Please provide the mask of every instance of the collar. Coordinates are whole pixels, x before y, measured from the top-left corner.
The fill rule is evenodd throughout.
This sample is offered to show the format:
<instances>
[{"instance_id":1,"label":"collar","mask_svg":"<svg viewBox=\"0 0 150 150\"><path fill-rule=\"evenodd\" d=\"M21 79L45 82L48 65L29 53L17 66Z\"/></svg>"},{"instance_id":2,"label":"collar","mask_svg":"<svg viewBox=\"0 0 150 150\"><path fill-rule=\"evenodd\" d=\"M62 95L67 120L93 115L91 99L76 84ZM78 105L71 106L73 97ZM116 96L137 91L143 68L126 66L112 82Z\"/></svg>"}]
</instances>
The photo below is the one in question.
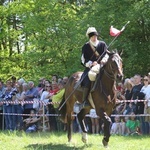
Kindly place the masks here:
<instances>
[{"instance_id":1,"label":"collar","mask_svg":"<svg viewBox=\"0 0 150 150\"><path fill-rule=\"evenodd\" d=\"M96 42L92 42L90 39L89 42L92 46L97 47L97 46L99 42L99 40L96 40Z\"/></svg>"}]
</instances>

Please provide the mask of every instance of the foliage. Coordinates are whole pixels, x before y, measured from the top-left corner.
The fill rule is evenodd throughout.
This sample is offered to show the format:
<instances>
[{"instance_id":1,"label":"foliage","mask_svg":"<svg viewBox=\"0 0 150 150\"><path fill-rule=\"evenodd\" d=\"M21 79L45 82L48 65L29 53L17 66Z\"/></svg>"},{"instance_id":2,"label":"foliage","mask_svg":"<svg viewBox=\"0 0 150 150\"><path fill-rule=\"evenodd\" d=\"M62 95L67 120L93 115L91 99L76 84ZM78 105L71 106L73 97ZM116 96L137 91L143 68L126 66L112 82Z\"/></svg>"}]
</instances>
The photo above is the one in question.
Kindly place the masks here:
<instances>
[{"instance_id":1,"label":"foliage","mask_svg":"<svg viewBox=\"0 0 150 150\"><path fill-rule=\"evenodd\" d=\"M68 76L77 71L84 70L80 64L81 49L83 44L88 40L85 36L85 32L89 26L95 26L100 33L100 38L105 41L108 45L114 38L109 36L109 29L111 25L119 29L129 20L131 21L126 30L116 40L110 48L110 52L113 49L123 49L124 51L123 59L124 63L124 75L130 77L137 73L144 75L148 73L150 64L149 58L150 54L149 48L150 30L150 18L149 20L150 13L149 9L150 3L148 0L124 0L120 1L114 0L109 1L95 0L75 0L71 1L63 0L44 0L40 1L36 0L13 0L9 2L5 0L0 3L0 54L1 63L0 64L1 71L0 78L6 80L13 75L18 78L23 77L28 80L32 79L36 80L41 77L50 78L52 74L57 74L62 77L68 75Z\"/></svg>"}]
</instances>

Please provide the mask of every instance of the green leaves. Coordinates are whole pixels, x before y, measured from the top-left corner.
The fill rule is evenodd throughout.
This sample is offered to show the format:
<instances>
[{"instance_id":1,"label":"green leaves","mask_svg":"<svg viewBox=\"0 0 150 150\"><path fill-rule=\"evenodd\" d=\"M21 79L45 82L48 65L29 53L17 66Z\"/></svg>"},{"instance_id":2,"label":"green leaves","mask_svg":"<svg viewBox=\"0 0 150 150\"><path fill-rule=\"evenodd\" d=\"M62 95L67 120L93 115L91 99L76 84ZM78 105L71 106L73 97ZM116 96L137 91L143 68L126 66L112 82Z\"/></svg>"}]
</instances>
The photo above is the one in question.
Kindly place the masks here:
<instances>
[{"instance_id":1,"label":"green leaves","mask_svg":"<svg viewBox=\"0 0 150 150\"><path fill-rule=\"evenodd\" d=\"M38 0L22 0L20 1L14 1L5 5L0 5L0 28L1 26L0 35L0 62L1 71L0 78L6 80L8 75L12 74L18 77L22 76L27 79L32 78L37 79L42 76L49 78L51 74L57 74L60 76L70 75L77 71L82 71L83 69L80 63L81 49L83 44L88 41L85 35L86 31L89 26L94 26L100 34L100 40L104 40L108 45L113 39L109 34L109 30L111 25L120 30L124 24L129 20L131 21L124 31L116 40L110 48L110 50L117 49L123 49L124 51L123 58L124 62L124 74L129 77L137 73L146 74L149 70L150 63L149 61L149 44L150 22L149 18L150 14L149 7L150 6L149 1L145 0L129 0L119 1L113 0L109 1L95 0L74 1L48 0L36 1Z\"/></svg>"}]
</instances>

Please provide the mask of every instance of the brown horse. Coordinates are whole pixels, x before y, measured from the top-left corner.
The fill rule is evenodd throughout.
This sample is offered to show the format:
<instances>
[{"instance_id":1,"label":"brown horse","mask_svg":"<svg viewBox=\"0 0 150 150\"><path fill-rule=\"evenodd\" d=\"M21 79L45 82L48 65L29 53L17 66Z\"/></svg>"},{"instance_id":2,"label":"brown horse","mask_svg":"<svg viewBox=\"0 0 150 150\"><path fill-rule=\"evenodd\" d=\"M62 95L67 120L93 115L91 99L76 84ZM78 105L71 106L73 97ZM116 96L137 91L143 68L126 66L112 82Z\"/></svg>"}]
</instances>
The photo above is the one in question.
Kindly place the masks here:
<instances>
[{"instance_id":1,"label":"brown horse","mask_svg":"<svg viewBox=\"0 0 150 150\"><path fill-rule=\"evenodd\" d=\"M108 144L110 136L110 130L111 122L110 115L111 115L116 103L115 84L118 76L123 77L122 68L122 60L119 53L115 52L117 53L111 53L109 54L109 58L106 64L100 69L100 73L98 74L96 78L94 91L91 92L92 99L95 106L96 114L103 120L104 124L104 137L102 141L103 145L106 147ZM68 135L68 140L70 143L72 136L72 129L73 111L74 103L77 101L81 103L82 103L82 91L78 90L74 88L78 78L82 75L82 72L75 72L69 79L66 86L65 91L64 97L60 104L59 108L61 116L62 121L67 123ZM82 141L86 143L87 139L87 130L84 121L85 116L87 115L92 107L92 105L90 106L85 108L83 107L77 116L82 130Z\"/></svg>"}]
</instances>

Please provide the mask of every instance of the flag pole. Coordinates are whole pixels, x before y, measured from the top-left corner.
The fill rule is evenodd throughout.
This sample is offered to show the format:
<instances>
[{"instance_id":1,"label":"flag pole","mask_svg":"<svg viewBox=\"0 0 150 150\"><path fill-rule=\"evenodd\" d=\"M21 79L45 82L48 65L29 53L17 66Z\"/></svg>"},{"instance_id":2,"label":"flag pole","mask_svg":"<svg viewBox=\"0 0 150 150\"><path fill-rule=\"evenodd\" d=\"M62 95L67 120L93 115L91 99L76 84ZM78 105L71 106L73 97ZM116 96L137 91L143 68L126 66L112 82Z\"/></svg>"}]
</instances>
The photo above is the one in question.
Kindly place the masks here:
<instances>
[{"instance_id":1,"label":"flag pole","mask_svg":"<svg viewBox=\"0 0 150 150\"><path fill-rule=\"evenodd\" d=\"M108 46L108 49L112 44L117 38L120 34L117 34L115 37ZM122 28L120 31L121 32L123 32L124 31L126 26L131 22L129 20Z\"/></svg>"}]
</instances>

